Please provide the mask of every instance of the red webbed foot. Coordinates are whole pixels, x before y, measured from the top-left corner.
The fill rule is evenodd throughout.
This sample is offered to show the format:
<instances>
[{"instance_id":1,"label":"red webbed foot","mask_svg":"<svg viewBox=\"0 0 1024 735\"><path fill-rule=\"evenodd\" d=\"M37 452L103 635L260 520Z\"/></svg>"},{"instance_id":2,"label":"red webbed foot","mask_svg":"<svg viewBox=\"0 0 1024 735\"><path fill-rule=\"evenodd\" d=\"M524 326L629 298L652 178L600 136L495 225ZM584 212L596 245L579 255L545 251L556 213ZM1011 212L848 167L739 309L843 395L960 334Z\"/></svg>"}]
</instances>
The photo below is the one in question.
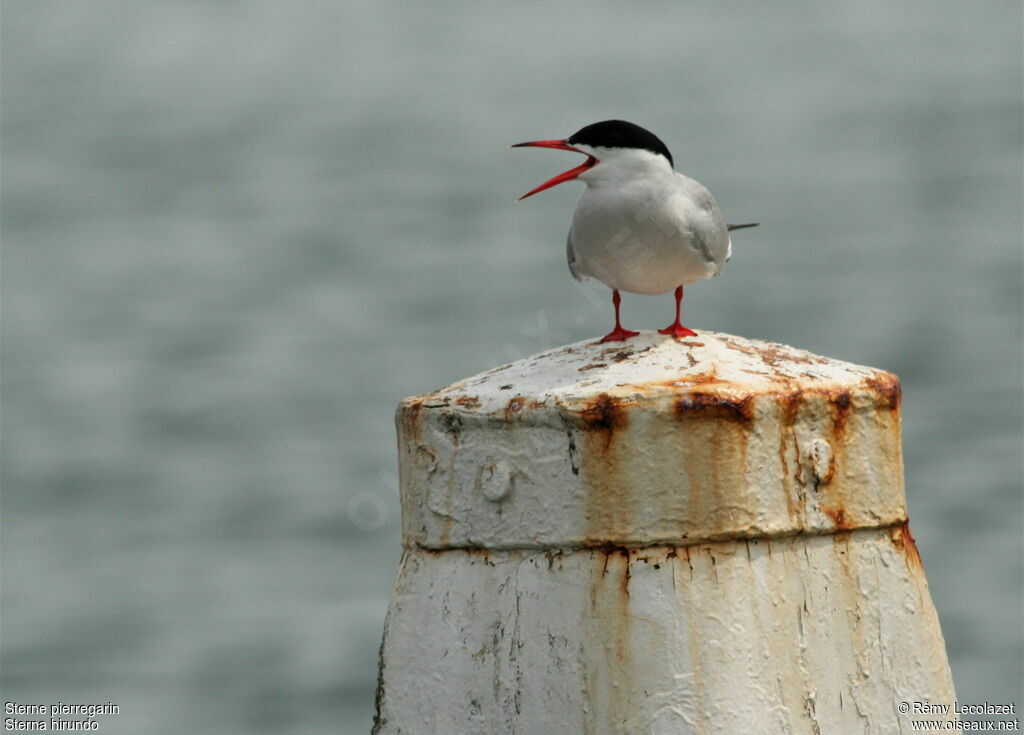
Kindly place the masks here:
<instances>
[{"instance_id":1,"label":"red webbed foot","mask_svg":"<svg viewBox=\"0 0 1024 735\"><path fill-rule=\"evenodd\" d=\"M615 326L613 330L602 338L597 344L613 341L625 341L630 338L637 336L639 332L624 329L621 325L620 318L620 311L621 297L617 289L613 289L613 303L615 314Z\"/></svg>"},{"instance_id":2,"label":"red webbed foot","mask_svg":"<svg viewBox=\"0 0 1024 735\"><path fill-rule=\"evenodd\" d=\"M688 337L697 336L696 332L682 325L677 322L664 329L657 330L662 334L669 335L677 339Z\"/></svg>"},{"instance_id":3,"label":"red webbed foot","mask_svg":"<svg viewBox=\"0 0 1024 735\"><path fill-rule=\"evenodd\" d=\"M664 329L658 330L661 334L670 335L677 339L685 337L697 336L696 332L685 327L680 322L680 308L684 293L683 285L676 288L674 295L675 299L675 319L673 323Z\"/></svg>"},{"instance_id":4,"label":"red webbed foot","mask_svg":"<svg viewBox=\"0 0 1024 735\"><path fill-rule=\"evenodd\" d=\"M625 329L620 326L618 326L600 340L597 344L614 341L625 341L633 337L637 336L640 332Z\"/></svg>"}]
</instances>

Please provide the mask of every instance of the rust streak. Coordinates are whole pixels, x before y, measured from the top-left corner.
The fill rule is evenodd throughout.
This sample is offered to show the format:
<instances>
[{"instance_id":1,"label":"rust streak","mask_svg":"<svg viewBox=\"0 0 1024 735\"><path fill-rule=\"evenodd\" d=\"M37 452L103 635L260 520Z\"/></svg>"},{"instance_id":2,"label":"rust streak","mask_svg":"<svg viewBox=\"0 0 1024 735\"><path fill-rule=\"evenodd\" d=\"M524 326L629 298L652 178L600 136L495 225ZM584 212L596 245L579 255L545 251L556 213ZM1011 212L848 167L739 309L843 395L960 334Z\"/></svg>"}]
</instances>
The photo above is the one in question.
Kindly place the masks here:
<instances>
[{"instance_id":1,"label":"rust streak","mask_svg":"<svg viewBox=\"0 0 1024 735\"><path fill-rule=\"evenodd\" d=\"M419 424L418 419L425 397L422 397L412 400L402 405L399 411L399 419L403 426L406 435L413 440L418 440L418 434Z\"/></svg>"},{"instance_id":2,"label":"rust streak","mask_svg":"<svg viewBox=\"0 0 1024 735\"><path fill-rule=\"evenodd\" d=\"M782 411L781 422L784 427L792 427L796 422L796 417L804 396L802 391L796 391L783 397L781 401L782 405Z\"/></svg>"},{"instance_id":3,"label":"rust streak","mask_svg":"<svg viewBox=\"0 0 1024 735\"><path fill-rule=\"evenodd\" d=\"M833 509L832 508L822 507L821 510L832 519L836 531L847 531L852 529L852 525L847 518L845 509L841 507Z\"/></svg>"},{"instance_id":4,"label":"rust streak","mask_svg":"<svg viewBox=\"0 0 1024 735\"><path fill-rule=\"evenodd\" d=\"M851 398L848 392L843 391L834 396L832 403L834 411L834 424L833 435L836 441L837 446L840 444L845 433L847 420L850 413L851 405Z\"/></svg>"},{"instance_id":5,"label":"rust streak","mask_svg":"<svg viewBox=\"0 0 1024 735\"><path fill-rule=\"evenodd\" d=\"M778 452L780 463L781 472L782 488L786 504L788 517L795 520L799 519L790 491L789 480L788 446L793 430L783 425L780 430L780 442Z\"/></svg>"},{"instance_id":6,"label":"rust streak","mask_svg":"<svg viewBox=\"0 0 1024 735\"><path fill-rule=\"evenodd\" d=\"M504 411L505 420L510 420L523 409L526 403L526 398L518 395L509 400Z\"/></svg>"},{"instance_id":7,"label":"rust streak","mask_svg":"<svg viewBox=\"0 0 1024 735\"><path fill-rule=\"evenodd\" d=\"M616 430L624 426L627 420L626 415L622 407L613 397L606 393L602 393L594 399L588 402L585 408L580 411L580 417L584 429L588 431L601 432L604 436L604 453L610 448Z\"/></svg>"},{"instance_id":8,"label":"rust streak","mask_svg":"<svg viewBox=\"0 0 1024 735\"><path fill-rule=\"evenodd\" d=\"M591 370L596 369L607 367L607 363L592 363L579 368L578 369L579 372L583 372Z\"/></svg>"},{"instance_id":9,"label":"rust streak","mask_svg":"<svg viewBox=\"0 0 1024 735\"><path fill-rule=\"evenodd\" d=\"M773 368L784 362L808 364L827 364L827 360L811 354L796 351L783 345L767 343L764 347L739 343L733 340L722 339L733 350L761 359L765 364Z\"/></svg>"},{"instance_id":10,"label":"rust streak","mask_svg":"<svg viewBox=\"0 0 1024 735\"><path fill-rule=\"evenodd\" d=\"M603 350L600 354L603 359L609 359L613 362L621 362L634 356L642 354L653 348L651 346L638 350L632 351L615 347Z\"/></svg>"},{"instance_id":11,"label":"rust streak","mask_svg":"<svg viewBox=\"0 0 1024 735\"><path fill-rule=\"evenodd\" d=\"M865 378L864 383L876 392L883 401L882 405L891 410L897 410L901 404L902 394L900 382L898 377L890 373L880 373L878 378Z\"/></svg>"},{"instance_id":12,"label":"rust streak","mask_svg":"<svg viewBox=\"0 0 1024 735\"><path fill-rule=\"evenodd\" d=\"M467 408L480 408L481 403L478 397L474 396L470 396L461 396L455 400L456 405Z\"/></svg>"},{"instance_id":13,"label":"rust streak","mask_svg":"<svg viewBox=\"0 0 1024 735\"><path fill-rule=\"evenodd\" d=\"M803 390L793 390L792 392L780 394L778 402L780 407L779 420L779 439L778 454L781 472L780 476L788 517L802 525L805 508L802 502L803 496L801 489L800 452L796 430L797 417L804 400ZM790 472L790 458L796 471Z\"/></svg>"},{"instance_id":14,"label":"rust streak","mask_svg":"<svg viewBox=\"0 0 1024 735\"><path fill-rule=\"evenodd\" d=\"M688 375L684 374L672 379L659 382L652 384L672 388L678 388L690 385L703 385L722 382L715 372Z\"/></svg>"},{"instance_id":15,"label":"rust streak","mask_svg":"<svg viewBox=\"0 0 1024 735\"><path fill-rule=\"evenodd\" d=\"M907 558L909 564L923 569L921 557L914 538L911 532L909 524L909 518L902 525L893 529L890 536L897 549L902 551Z\"/></svg>"},{"instance_id":16,"label":"rust streak","mask_svg":"<svg viewBox=\"0 0 1024 735\"><path fill-rule=\"evenodd\" d=\"M750 423L753 418L753 397L751 396L738 400L731 399L716 393L693 392L678 398L674 409L679 419L694 418L702 418L721 419L741 423Z\"/></svg>"}]
</instances>

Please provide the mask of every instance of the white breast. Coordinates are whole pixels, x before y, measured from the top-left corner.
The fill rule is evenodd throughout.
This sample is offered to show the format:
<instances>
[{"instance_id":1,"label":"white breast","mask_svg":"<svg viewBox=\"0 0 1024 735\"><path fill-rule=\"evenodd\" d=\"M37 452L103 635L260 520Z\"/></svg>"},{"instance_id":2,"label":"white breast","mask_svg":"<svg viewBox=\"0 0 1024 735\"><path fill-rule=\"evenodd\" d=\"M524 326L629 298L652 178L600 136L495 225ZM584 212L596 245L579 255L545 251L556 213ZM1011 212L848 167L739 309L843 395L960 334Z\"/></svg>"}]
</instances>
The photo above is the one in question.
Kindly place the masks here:
<instances>
[{"instance_id":1,"label":"white breast","mask_svg":"<svg viewBox=\"0 0 1024 735\"><path fill-rule=\"evenodd\" d=\"M625 181L609 177L581 177L587 184L576 205L569 237L570 260L575 260L574 271L582 277L592 276L613 288L628 292L653 295L673 290L678 286L713 276L722 270L729 250L729 239L723 218L711 195L698 183L672 171L665 161L669 176L658 170L647 176L633 176Z\"/></svg>"}]
</instances>

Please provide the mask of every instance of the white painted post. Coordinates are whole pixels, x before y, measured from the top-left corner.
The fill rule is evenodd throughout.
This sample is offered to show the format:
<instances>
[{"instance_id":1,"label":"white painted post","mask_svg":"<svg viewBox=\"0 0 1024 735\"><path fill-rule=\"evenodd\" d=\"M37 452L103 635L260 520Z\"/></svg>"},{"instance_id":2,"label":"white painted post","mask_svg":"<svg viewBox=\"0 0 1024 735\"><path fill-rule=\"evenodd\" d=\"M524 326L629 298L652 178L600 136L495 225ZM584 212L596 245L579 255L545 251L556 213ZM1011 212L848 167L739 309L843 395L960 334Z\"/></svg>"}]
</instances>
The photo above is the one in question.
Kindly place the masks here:
<instances>
[{"instance_id":1,"label":"white painted post","mask_svg":"<svg viewBox=\"0 0 1024 735\"><path fill-rule=\"evenodd\" d=\"M579 343L539 354L401 403L397 416L405 548L385 627L374 733L417 735L505 734L886 733L910 732L899 702L954 702L944 643L906 516L900 434L900 385L894 374L819 357L784 346L707 332L683 342L647 332L623 345Z\"/></svg>"}]
</instances>

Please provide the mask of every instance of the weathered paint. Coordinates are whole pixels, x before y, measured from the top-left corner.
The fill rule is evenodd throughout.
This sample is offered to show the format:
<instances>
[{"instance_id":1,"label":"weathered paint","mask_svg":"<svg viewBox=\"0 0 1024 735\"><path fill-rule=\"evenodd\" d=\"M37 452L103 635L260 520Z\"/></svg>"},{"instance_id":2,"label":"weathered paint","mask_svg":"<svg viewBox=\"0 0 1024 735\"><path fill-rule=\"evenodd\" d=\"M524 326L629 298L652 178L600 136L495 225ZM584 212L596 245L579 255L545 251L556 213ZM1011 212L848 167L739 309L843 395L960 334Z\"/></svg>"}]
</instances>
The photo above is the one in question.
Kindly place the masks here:
<instances>
[{"instance_id":1,"label":"weathered paint","mask_svg":"<svg viewBox=\"0 0 1024 735\"><path fill-rule=\"evenodd\" d=\"M897 529L870 529L831 535L632 549L591 549L556 555L540 551L407 550L391 604L382 660L385 689L380 708L378 733L577 733L618 735L660 733L909 733L909 722L895 710L900 701L953 702L953 693L940 632L921 567L906 554Z\"/></svg>"},{"instance_id":2,"label":"weathered paint","mask_svg":"<svg viewBox=\"0 0 1024 735\"><path fill-rule=\"evenodd\" d=\"M382 649L375 733L780 733L888 733L909 731L909 722L895 709L900 701L952 702L954 695L940 630L905 512L899 423L900 389L896 376L768 343L709 333L685 342L646 332L623 347L579 343L519 361L402 403L397 416L405 551L391 600Z\"/></svg>"},{"instance_id":3,"label":"weathered paint","mask_svg":"<svg viewBox=\"0 0 1024 735\"><path fill-rule=\"evenodd\" d=\"M723 538L758 538L892 525L906 520L899 421L899 381L890 373L823 358L784 346L705 332L698 341L678 341L650 332L617 347L581 343L543 353L462 381L430 395L407 399L399 406L400 462L405 544L432 548L531 548L692 543ZM510 490L500 503L482 503L482 469L502 461L510 474Z\"/></svg>"}]
</instances>

